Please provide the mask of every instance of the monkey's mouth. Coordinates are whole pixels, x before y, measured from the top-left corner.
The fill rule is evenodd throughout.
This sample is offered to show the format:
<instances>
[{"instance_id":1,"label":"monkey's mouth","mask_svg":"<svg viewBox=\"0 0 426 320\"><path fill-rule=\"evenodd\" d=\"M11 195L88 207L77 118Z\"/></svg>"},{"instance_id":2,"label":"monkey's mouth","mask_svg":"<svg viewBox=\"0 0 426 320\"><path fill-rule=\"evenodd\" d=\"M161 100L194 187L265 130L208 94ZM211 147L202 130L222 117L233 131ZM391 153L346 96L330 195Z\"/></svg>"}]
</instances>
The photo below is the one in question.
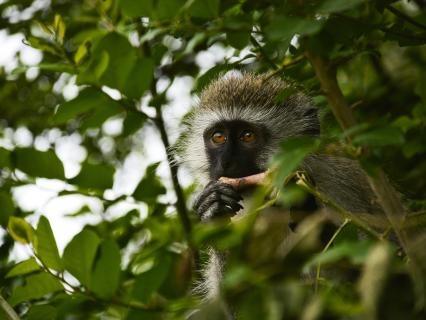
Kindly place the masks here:
<instances>
[{"instance_id":1,"label":"monkey's mouth","mask_svg":"<svg viewBox=\"0 0 426 320\"><path fill-rule=\"evenodd\" d=\"M268 171L264 171L259 173L243 177L236 178L222 177L219 178L219 181L230 185L236 189L237 191L239 190L257 186L265 184Z\"/></svg>"}]
</instances>

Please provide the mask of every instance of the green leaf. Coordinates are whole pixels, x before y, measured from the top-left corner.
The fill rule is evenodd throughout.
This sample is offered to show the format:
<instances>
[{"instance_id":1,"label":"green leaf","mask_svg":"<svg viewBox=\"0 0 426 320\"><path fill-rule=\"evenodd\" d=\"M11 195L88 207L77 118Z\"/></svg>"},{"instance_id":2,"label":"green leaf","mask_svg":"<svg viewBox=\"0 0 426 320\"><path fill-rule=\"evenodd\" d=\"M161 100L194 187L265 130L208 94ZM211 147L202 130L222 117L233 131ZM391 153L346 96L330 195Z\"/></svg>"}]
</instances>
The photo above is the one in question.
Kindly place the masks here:
<instances>
[{"instance_id":1,"label":"green leaf","mask_svg":"<svg viewBox=\"0 0 426 320\"><path fill-rule=\"evenodd\" d=\"M85 286L90 286L92 268L94 260L100 241L99 237L92 231L84 229L72 239L70 243L66 247L63 254L63 260L65 268L68 271Z\"/></svg>"},{"instance_id":2,"label":"green leaf","mask_svg":"<svg viewBox=\"0 0 426 320\"><path fill-rule=\"evenodd\" d=\"M31 225L26 221L22 218L11 216L9 219L8 226L8 230L13 239L24 244L28 244L32 242L34 238L34 231Z\"/></svg>"},{"instance_id":3,"label":"green leaf","mask_svg":"<svg viewBox=\"0 0 426 320\"><path fill-rule=\"evenodd\" d=\"M69 180L70 183L77 185L84 188L93 188L103 190L107 189L112 187L113 183L114 168L112 166L104 164L92 164L84 162L81 169L80 173L74 178Z\"/></svg>"},{"instance_id":4,"label":"green leaf","mask_svg":"<svg viewBox=\"0 0 426 320\"><path fill-rule=\"evenodd\" d=\"M52 150L45 151L45 152L36 150L31 148L18 148L13 151L13 155L15 159L15 167L20 170L29 175L35 177L41 177L53 179L64 179L64 170L62 162L60 160Z\"/></svg>"},{"instance_id":5,"label":"green leaf","mask_svg":"<svg viewBox=\"0 0 426 320\"><path fill-rule=\"evenodd\" d=\"M192 16L196 18L208 19L217 17L219 13L220 0L194 0L188 10L188 13Z\"/></svg>"},{"instance_id":6,"label":"green leaf","mask_svg":"<svg viewBox=\"0 0 426 320\"><path fill-rule=\"evenodd\" d=\"M77 84L85 84L100 85L100 79L103 74L107 70L110 59L109 55L107 51L103 50L103 51L97 53L97 59L93 59L89 60L81 67L81 71L78 76L76 80Z\"/></svg>"},{"instance_id":7,"label":"green leaf","mask_svg":"<svg viewBox=\"0 0 426 320\"><path fill-rule=\"evenodd\" d=\"M44 304L42 305L31 305L30 309L26 315L26 319L31 320L55 320L58 312L56 308L50 305L46 305Z\"/></svg>"},{"instance_id":8,"label":"green leaf","mask_svg":"<svg viewBox=\"0 0 426 320\"><path fill-rule=\"evenodd\" d=\"M292 38L295 34L302 35L311 35L316 33L320 31L324 22L323 20L313 20L303 19L295 17L283 16L276 16L269 25L265 27L265 32L268 38L273 41L280 40L288 39Z\"/></svg>"},{"instance_id":9,"label":"green leaf","mask_svg":"<svg viewBox=\"0 0 426 320\"><path fill-rule=\"evenodd\" d=\"M285 180L290 174L296 170L304 158L309 154L313 152L319 148L320 140L308 137L297 137L295 138L290 138L282 142L280 150L273 158L273 167L278 168L276 175L274 178L274 183L276 183L277 187L282 187L282 185Z\"/></svg>"},{"instance_id":10,"label":"green leaf","mask_svg":"<svg viewBox=\"0 0 426 320\"><path fill-rule=\"evenodd\" d=\"M15 205L10 193L4 192L5 191L0 191L0 225L2 226L6 226L8 222L10 216L12 216L15 210Z\"/></svg>"},{"instance_id":11,"label":"green leaf","mask_svg":"<svg viewBox=\"0 0 426 320\"><path fill-rule=\"evenodd\" d=\"M62 261L61 260L56 243L50 224L47 218L41 215L40 217L36 231L36 238L34 247L36 252L43 263L49 268L53 269L57 271L63 271Z\"/></svg>"},{"instance_id":12,"label":"green leaf","mask_svg":"<svg viewBox=\"0 0 426 320\"><path fill-rule=\"evenodd\" d=\"M13 292L11 297L8 302L13 306L14 306L21 302L35 299L39 299L43 297L48 294L63 290L63 287L59 280L47 273L43 272L38 274L32 275L26 278L26 282L24 286L17 286Z\"/></svg>"},{"instance_id":13,"label":"green leaf","mask_svg":"<svg viewBox=\"0 0 426 320\"><path fill-rule=\"evenodd\" d=\"M339 0L327 0L322 3L323 4L319 7L318 12L325 13L331 13L338 12L346 10L351 9L366 1L367 0L343 0L345 1Z\"/></svg>"},{"instance_id":14,"label":"green leaf","mask_svg":"<svg viewBox=\"0 0 426 320\"><path fill-rule=\"evenodd\" d=\"M151 83L153 78L154 70L155 65L152 59L145 58L137 59L129 75L125 84L124 91L128 97L132 98L137 99L141 98L145 91L150 88Z\"/></svg>"},{"instance_id":15,"label":"green leaf","mask_svg":"<svg viewBox=\"0 0 426 320\"><path fill-rule=\"evenodd\" d=\"M155 203L158 196L166 193L166 189L156 175L155 172L159 164L160 163L156 163L149 166L146 170L145 175L137 187L133 194L133 196L136 200L143 201L147 203Z\"/></svg>"},{"instance_id":16,"label":"green leaf","mask_svg":"<svg viewBox=\"0 0 426 320\"><path fill-rule=\"evenodd\" d=\"M109 298L113 296L118 287L119 283L121 269L120 264L121 257L118 245L112 240L104 240L100 246L99 258L95 262L90 289L97 295L102 298Z\"/></svg>"},{"instance_id":17,"label":"green leaf","mask_svg":"<svg viewBox=\"0 0 426 320\"><path fill-rule=\"evenodd\" d=\"M10 157L11 153L9 150L5 149L0 147L0 168L11 167Z\"/></svg>"},{"instance_id":18,"label":"green leaf","mask_svg":"<svg viewBox=\"0 0 426 320\"><path fill-rule=\"evenodd\" d=\"M220 74L233 69L235 68L235 66L231 64L221 64L215 66L207 71L199 77L197 78L195 87L194 91L199 92L207 86L213 79L217 78Z\"/></svg>"},{"instance_id":19,"label":"green leaf","mask_svg":"<svg viewBox=\"0 0 426 320\"><path fill-rule=\"evenodd\" d=\"M345 258L350 260L354 264L360 264L364 262L372 245L372 243L368 241L360 241L356 242L343 242L335 245L327 250L316 255L309 261L305 268L306 269L312 266L319 264L330 264L336 262Z\"/></svg>"},{"instance_id":20,"label":"green leaf","mask_svg":"<svg viewBox=\"0 0 426 320\"><path fill-rule=\"evenodd\" d=\"M55 14L53 26L55 31L55 33L57 40L61 43L63 43L64 38L66 29L65 23L64 23L62 18L59 14Z\"/></svg>"},{"instance_id":21,"label":"green leaf","mask_svg":"<svg viewBox=\"0 0 426 320\"><path fill-rule=\"evenodd\" d=\"M171 20L175 18L178 15L185 4L186 0L159 0L155 3L157 3L155 13L155 17L159 20Z\"/></svg>"},{"instance_id":22,"label":"green leaf","mask_svg":"<svg viewBox=\"0 0 426 320\"><path fill-rule=\"evenodd\" d=\"M88 42L83 42L78 48L75 54L74 55L74 61L77 65L87 56L88 52Z\"/></svg>"},{"instance_id":23,"label":"green leaf","mask_svg":"<svg viewBox=\"0 0 426 320\"><path fill-rule=\"evenodd\" d=\"M366 132L361 133L355 136L352 141L354 145L380 146L393 145L399 145L403 144L405 140L402 131L398 128L391 126L385 126L387 127L375 128L371 129Z\"/></svg>"},{"instance_id":24,"label":"green leaf","mask_svg":"<svg viewBox=\"0 0 426 320\"><path fill-rule=\"evenodd\" d=\"M151 269L137 276L133 289L132 296L136 299L142 302L147 303L154 292L156 292L164 282L168 275L172 264L172 260L171 255L167 254L161 256Z\"/></svg>"},{"instance_id":25,"label":"green leaf","mask_svg":"<svg viewBox=\"0 0 426 320\"><path fill-rule=\"evenodd\" d=\"M140 112L129 111L127 113L123 123L123 130L122 134L125 138L126 137L134 133L139 129L143 127L144 124L147 119L146 115Z\"/></svg>"},{"instance_id":26,"label":"green leaf","mask_svg":"<svg viewBox=\"0 0 426 320\"><path fill-rule=\"evenodd\" d=\"M145 0L141 1L129 0L120 0L119 5L124 14L125 14L130 17L134 18L135 17L150 17L152 13L153 9L153 0Z\"/></svg>"},{"instance_id":27,"label":"green leaf","mask_svg":"<svg viewBox=\"0 0 426 320\"><path fill-rule=\"evenodd\" d=\"M28 259L21 262L17 264L6 274L5 278L15 277L15 276L27 274L41 269L40 265L36 262L35 258L32 257Z\"/></svg>"},{"instance_id":28,"label":"green leaf","mask_svg":"<svg viewBox=\"0 0 426 320\"><path fill-rule=\"evenodd\" d=\"M88 87L80 92L77 97L60 105L53 119L55 124L62 124L67 122L75 117L94 110L108 110L109 117L122 111L122 109L119 103L100 90L92 87Z\"/></svg>"},{"instance_id":29,"label":"green leaf","mask_svg":"<svg viewBox=\"0 0 426 320\"><path fill-rule=\"evenodd\" d=\"M63 63L40 63L40 64L36 66L42 70L54 72L63 72L71 74L76 74L77 72L76 68L73 66L69 64Z\"/></svg>"},{"instance_id":30,"label":"green leaf","mask_svg":"<svg viewBox=\"0 0 426 320\"><path fill-rule=\"evenodd\" d=\"M226 38L228 43L233 47L239 50L243 49L244 48L248 45L250 38L250 32L248 31L228 31L226 34Z\"/></svg>"}]
</instances>

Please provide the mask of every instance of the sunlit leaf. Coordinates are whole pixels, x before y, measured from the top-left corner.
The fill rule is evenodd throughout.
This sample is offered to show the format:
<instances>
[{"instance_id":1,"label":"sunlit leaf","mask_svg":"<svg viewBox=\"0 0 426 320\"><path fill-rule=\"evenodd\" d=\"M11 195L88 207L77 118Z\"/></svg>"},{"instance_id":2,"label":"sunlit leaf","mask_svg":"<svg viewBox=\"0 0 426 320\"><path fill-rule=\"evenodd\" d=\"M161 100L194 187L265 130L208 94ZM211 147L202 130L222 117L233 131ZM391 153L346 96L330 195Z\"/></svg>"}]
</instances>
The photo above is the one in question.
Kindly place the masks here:
<instances>
[{"instance_id":1,"label":"sunlit leaf","mask_svg":"<svg viewBox=\"0 0 426 320\"><path fill-rule=\"evenodd\" d=\"M21 302L36 299L42 298L48 294L63 290L63 287L59 280L47 273L43 272L38 274L27 276L25 285L21 286L17 286L13 292L8 302L13 306L14 306Z\"/></svg>"},{"instance_id":2,"label":"sunlit leaf","mask_svg":"<svg viewBox=\"0 0 426 320\"><path fill-rule=\"evenodd\" d=\"M120 259L121 259L119 247L113 240L104 240L99 247L99 256L94 265L94 266L90 288L94 293L103 298L109 298L114 294L118 287L121 269L120 264Z\"/></svg>"},{"instance_id":3,"label":"sunlit leaf","mask_svg":"<svg viewBox=\"0 0 426 320\"><path fill-rule=\"evenodd\" d=\"M93 264L100 240L98 236L92 231L85 229L76 235L66 247L63 254L63 260L65 268L68 271L84 285L89 286L91 281L92 269Z\"/></svg>"},{"instance_id":4,"label":"sunlit leaf","mask_svg":"<svg viewBox=\"0 0 426 320\"><path fill-rule=\"evenodd\" d=\"M5 277L8 278L26 274L39 270L41 269L40 265L36 262L35 258L32 257L28 259L21 262L17 264L7 273Z\"/></svg>"},{"instance_id":5,"label":"sunlit leaf","mask_svg":"<svg viewBox=\"0 0 426 320\"><path fill-rule=\"evenodd\" d=\"M281 187L286 178L299 166L304 158L309 154L315 151L319 146L320 142L319 140L307 137L299 137L295 138L290 138L282 142L280 150L274 157L273 162L273 167L277 168L276 175L274 178L274 180L278 187Z\"/></svg>"},{"instance_id":6,"label":"sunlit leaf","mask_svg":"<svg viewBox=\"0 0 426 320\"><path fill-rule=\"evenodd\" d=\"M29 244L33 241L34 237L34 231L31 225L26 221L22 218L11 216L9 219L8 226L8 230L13 239L24 244Z\"/></svg>"},{"instance_id":7,"label":"sunlit leaf","mask_svg":"<svg viewBox=\"0 0 426 320\"><path fill-rule=\"evenodd\" d=\"M49 222L47 218L41 215L40 217L36 231L36 238L34 247L36 252L43 263L49 268L59 271L63 270L62 262L60 257L54 236Z\"/></svg>"}]
</instances>

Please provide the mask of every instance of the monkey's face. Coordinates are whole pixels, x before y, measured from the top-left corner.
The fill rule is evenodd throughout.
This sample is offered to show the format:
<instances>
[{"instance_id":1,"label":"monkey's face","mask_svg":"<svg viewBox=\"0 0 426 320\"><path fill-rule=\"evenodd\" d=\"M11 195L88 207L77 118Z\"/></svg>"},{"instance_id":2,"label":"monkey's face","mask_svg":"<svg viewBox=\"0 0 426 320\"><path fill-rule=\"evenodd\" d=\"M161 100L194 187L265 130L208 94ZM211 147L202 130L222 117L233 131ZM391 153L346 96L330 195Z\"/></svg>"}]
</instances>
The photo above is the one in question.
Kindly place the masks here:
<instances>
[{"instance_id":1,"label":"monkey's face","mask_svg":"<svg viewBox=\"0 0 426 320\"><path fill-rule=\"evenodd\" d=\"M223 121L217 123L206 129L203 135L205 148L209 164L209 171L210 179L215 180L221 177L227 177L234 178L243 177L262 172L266 169L261 165L262 161L260 161L262 154L268 139L268 134L266 129L258 125L239 120Z\"/></svg>"}]
</instances>

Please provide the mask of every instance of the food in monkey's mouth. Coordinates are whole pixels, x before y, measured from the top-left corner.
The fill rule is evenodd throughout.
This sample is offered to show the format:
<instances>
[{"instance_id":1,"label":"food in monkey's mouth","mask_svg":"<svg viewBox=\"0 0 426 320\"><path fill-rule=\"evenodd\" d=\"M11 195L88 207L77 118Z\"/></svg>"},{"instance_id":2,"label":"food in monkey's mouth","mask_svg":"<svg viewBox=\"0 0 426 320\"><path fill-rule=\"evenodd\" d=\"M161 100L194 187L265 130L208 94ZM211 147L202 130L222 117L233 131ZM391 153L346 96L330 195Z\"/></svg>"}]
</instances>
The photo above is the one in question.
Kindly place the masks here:
<instances>
[{"instance_id":1,"label":"food in monkey's mouth","mask_svg":"<svg viewBox=\"0 0 426 320\"><path fill-rule=\"evenodd\" d=\"M237 178L221 177L219 178L219 182L225 183L230 185L236 189L237 191L243 189L250 187L258 186L264 184L267 175L267 171L244 177Z\"/></svg>"}]
</instances>

